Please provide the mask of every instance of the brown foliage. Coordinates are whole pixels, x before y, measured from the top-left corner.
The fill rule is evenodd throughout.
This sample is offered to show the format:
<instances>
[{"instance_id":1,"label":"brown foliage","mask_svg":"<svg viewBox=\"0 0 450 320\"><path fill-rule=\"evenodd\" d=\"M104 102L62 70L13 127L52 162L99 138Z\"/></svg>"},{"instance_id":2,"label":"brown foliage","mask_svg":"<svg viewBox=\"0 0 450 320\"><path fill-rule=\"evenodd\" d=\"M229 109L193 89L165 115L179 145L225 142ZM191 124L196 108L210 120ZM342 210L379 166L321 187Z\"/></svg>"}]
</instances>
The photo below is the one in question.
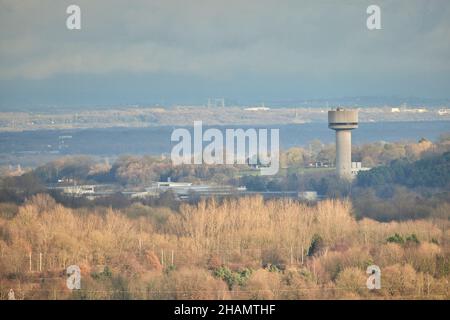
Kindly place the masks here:
<instances>
[{"instance_id":1,"label":"brown foliage","mask_svg":"<svg viewBox=\"0 0 450 320\"><path fill-rule=\"evenodd\" d=\"M69 209L57 204L49 196L37 195L19 207L15 216L0 216L0 295L5 298L4 291L12 287L26 299L92 299L96 298L145 299L217 299L240 298L281 299L373 298L430 297L448 298L449 262L448 222L438 220L424 220L382 223L367 219L356 221L352 216L352 209L349 201L327 200L314 205L307 205L290 200L278 200L264 201L260 196L220 202L211 200L194 205L183 205L178 212L167 210L162 213L164 219L154 218L161 213L142 205L132 209L140 212L131 218L126 215L130 210L92 209ZM84 290L75 296L64 290L65 268L74 263L81 267ZM382 291L372 294L365 287L366 275L365 270L369 264L378 264L382 270ZM404 237L414 233L419 243L409 244L388 243L386 239L396 233ZM316 256L306 256L314 234L323 238L323 247ZM40 279L50 273L55 274L53 282L41 283ZM42 273L38 272L40 254L42 254ZM214 273L221 268L221 278Z\"/></svg>"}]
</instances>

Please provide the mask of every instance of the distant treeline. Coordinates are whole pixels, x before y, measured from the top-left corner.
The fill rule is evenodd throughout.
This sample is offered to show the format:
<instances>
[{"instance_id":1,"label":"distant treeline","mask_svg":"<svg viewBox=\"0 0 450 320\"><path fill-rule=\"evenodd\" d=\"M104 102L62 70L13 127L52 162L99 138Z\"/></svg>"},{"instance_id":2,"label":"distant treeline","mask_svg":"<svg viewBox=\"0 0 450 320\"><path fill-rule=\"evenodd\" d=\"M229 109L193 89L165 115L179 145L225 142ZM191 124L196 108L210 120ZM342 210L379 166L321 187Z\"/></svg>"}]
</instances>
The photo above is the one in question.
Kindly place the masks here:
<instances>
[{"instance_id":1,"label":"distant treeline","mask_svg":"<svg viewBox=\"0 0 450 320\"><path fill-rule=\"evenodd\" d=\"M277 176L260 176L245 165L234 166L212 165L191 165L173 166L168 158L145 156L122 156L113 163L96 161L92 158L85 156L64 157L46 164L19 176L5 176L0 179L0 202L22 203L27 199L38 193L47 192L58 202L72 208L100 206L111 206L115 208L123 208L131 205L133 201L119 193L94 201L65 195L60 193L46 191L46 185L60 183L64 185L114 183L128 188L141 189L156 181L179 181L223 185L244 186L250 191L315 191L326 198L351 198L354 205L354 214L358 217L370 217L374 219L386 221L431 217L448 217L445 205L450 203L450 135L443 135L436 143L423 139L415 143L376 143L355 147L353 151L353 159L362 161L364 166L374 166L370 171L360 172L353 182L342 180L336 177L333 169L308 170L304 168L317 161L333 164L334 160L334 148L316 141L309 150L297 147L286 150L280 155L282 169ZM172 195L168 194L158 200L149 199L148 204L174 208L179 207ZM200 199L193 197L192 203Z\"/></svg>"}]
</instances>

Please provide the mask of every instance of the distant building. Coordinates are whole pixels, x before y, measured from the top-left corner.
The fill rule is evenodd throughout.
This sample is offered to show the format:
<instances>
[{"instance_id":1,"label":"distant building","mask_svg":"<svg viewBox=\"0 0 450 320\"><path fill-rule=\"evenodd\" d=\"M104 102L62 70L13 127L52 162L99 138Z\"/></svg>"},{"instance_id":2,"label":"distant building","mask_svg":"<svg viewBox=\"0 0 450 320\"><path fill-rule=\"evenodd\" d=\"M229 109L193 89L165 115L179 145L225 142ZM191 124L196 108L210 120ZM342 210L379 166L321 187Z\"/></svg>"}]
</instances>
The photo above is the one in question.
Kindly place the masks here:
<instances>
[{"instance_id":1,"label":"distant building","mask_svg":"<svg viewBox=\"0 0 450 320\"><path fill-rule=\"evenodd\" d=\"M67 185L68 180L62 180L55 184L48 184L46 189L61 191L63 194L75 197L85 197L89 199L93 199L99 197L109 196L121 191L117 185L109 184L103 184L81 185L77 185L73 180L69 180L75 184L71 185Z\"/></svg>"},{"instance_id":2,"label":"distant building","mask_svg":"<svg viewBox=\"0 0 450 320\"><path fill-rule=\"evenodd\" d=\"M95 192L95 185L80 185L78 186L70 186L64 187L63 192L66 194L74 195L78 196L90 194L94 194Z\"/></svg>"},{"instance_id":3,"label":"distant building","mask_svg":"<svg viewBox=\"0 0 450 320\"><path fill-rule=\"evenodd\" d=\"M392 107L390 111L392 113L398 113L402 112L409 113L424 113L429 111L427 109L423 107L415 108L409 108L404 105L400 106L402 107Z\"/></svg>"},{"instance_id":4,"label":"distant building","mask_svg":"<svg viewBox=\"0 0 450 320\"><path fill-rule=\"evenodd\" d=\"M199 196L222 196L245 192L246 191L246 187L221 186L211 185L193 185L192 183L184 182L174 182L169 181L165 182L154 182L150 187L146 188L145 193L134 194L134 197L157 196L167 191L172 191L177 198L181 200L188 199L191 194L195 194Z\"/></svg>"},{"instance_id":5,"label":"distant building","mask_svg":"<svg viewBox=\"0 0 450 320\"><path fill-rule=\"evenodd\" d=\"M248 107L250 108L246 108L243 110L248 111L267 111L271 109L267 107Z\"/></svg>"},{"instance_id":6,"label":"distant building","mask_svg":"<svg viewBox=\"0 0 450 320\"><path fill-rule=\"evenodd\" d=\"M306 167L313 168L325 168L332 167L332 164L330 162L316 161L317 162L312 162L308 163Z\"/></svg>"},{"instance_id":7,"label":"distant building","mask_svg":"<svg viewBox=\"0 0 450 320\"><path fill-rule=\"evenodd\" d=\"M336 131L336 173L341 178L348 179L352 179L351 156L351 130L358 128L358 110L338 108L337 109L328 111L328 127Z\"/></svg>"},{"instance_id":8,"label":"distant building","mask_svg":"<svg viewBox=\"0 0 450 320\"><path fill-rule=\"evenodd\" d=\"M160 189L165 191L172 188L184 188L191 187L192 185L192 183L186 182L171 182L170 180L166 182L156 182L152 184L152 187Z\"/></svg>"},{"instance_id":9,"label":"distant building","mask_svg":"<svg viewBox=\"0 0 450 320\"><path fill-rule=\"evenodd\" d=\"M441 116L445 115L450 114L450 108L443 108L438 110L438 114Z\"/></svg>"},{"instance_id":10,"label":"distant building","mask_svg":"<svg viewBox=\"0 0 450 320\"><path fill-rule=\"evenodd\" d=\"M301 200L311 201L315 201L318 199L318 195L316 191L303 191L298 193L298 198Z\"/></svg>"},{"instance_id":11,"label":"distant building","mask_svg":"<svg viewBox=\"0 0 450 320\"><path fill-rule=\"evenodd\" d=\"M371 169L371 168L366 167L362 167L362 163L360 162L352 162L351 165L351 173L353 177L357 175L360 171L367 171Z\"/></svg>"},{"instance_id":12,"label":"distant building","mask_svg":"<svg viewBox=\"0 0 450 320\"><path fill-rule=\"evenodd\" d=\"M415 113L424 113L429 111L425 108L418 108L406 109L406 108L402 111L406 112Z\"/></svg>"}]
</instances>

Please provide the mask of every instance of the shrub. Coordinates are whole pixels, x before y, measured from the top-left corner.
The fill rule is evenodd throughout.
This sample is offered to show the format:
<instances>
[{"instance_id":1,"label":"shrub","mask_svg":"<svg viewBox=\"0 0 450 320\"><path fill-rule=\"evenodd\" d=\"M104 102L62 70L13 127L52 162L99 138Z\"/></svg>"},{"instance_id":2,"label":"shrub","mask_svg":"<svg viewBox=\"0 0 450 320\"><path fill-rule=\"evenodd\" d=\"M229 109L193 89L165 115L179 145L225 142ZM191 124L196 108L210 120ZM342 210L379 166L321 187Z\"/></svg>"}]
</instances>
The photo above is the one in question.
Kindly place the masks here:
<instances>
[{"instance_id":1,"label":"shrub","mask_svg":"<svg viewBox=\"0 0 450 320\"><path fill-rule=\"evenodd\" d=\"M312 238L311 243L309 247L307 255L310 257L321 254L324 248L324 242L321 236L317 234L313 234L315 235Z\"/></svg>"},{"instance_id":2,"label":"shrub","mask_svg":"<svg viewBox=\"0 0 450 320\"><path fill-rule=\"evenodd\" d=\"M404 240L402 236L401 236L397 233L394 234L394 235L387 238L386 241L391 243L395 243L402 244L404 243Z\"/></svg>"},{"instance_id":3,"label":"shrub","mask_svg":"<svg viewBox=\"0 0 450 320\"><path fill-rule=\"evenodd\" d=\"M411 235L406 237L406 242L409 243L416 244L420 244L420 242L415 234L411 234Z\"/></svg>"},{"instance_id":4,"label":"shrub","mask_svg":"<svg viewBox=\"0 0 450 320\"><path fill-rule=\"evenodd\" d=\"M232 290L235 285L243 286L248 279L252 273L252 271L251 270L246 268L242 270L235 272L230 270L228 267L223 266L218 268L213 272L216 277L221 279L227 283L229 290Z\"/></svg>"},{"instance_id":5,"label":"shrub","mask_svg":"<svg viewBox=\"0 0 450 320\"><path fill-rule=\"evenodd\" d=\"M351 294L362 295L367 291L366 283L367 277L361 269L353 267L349 267L342 270L338 275L336 282L336 288L343 291L338 291L338 295L343 296L350 294L350 298L353 295Z\"/></svg>"}]
</instances>

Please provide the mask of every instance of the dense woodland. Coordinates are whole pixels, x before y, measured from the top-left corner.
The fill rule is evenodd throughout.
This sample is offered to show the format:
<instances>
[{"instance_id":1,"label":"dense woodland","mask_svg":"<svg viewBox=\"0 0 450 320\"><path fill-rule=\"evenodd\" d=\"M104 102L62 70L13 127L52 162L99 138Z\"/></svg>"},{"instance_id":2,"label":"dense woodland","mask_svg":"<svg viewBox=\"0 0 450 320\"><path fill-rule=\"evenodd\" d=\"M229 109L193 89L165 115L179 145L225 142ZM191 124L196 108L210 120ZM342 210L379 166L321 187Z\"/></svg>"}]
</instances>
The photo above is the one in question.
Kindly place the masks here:
<instances>
[{"instance_id":1,"label":"dense woodland","mask_svg":"<svg viewBox=\"0 0 450 320\"><path fill-rule=\"evenodd\" d=\"M9 175L0 179L0 299L6 299L9 289L13 289L18 299L320 299L340 298L361 299L448 299L450 274L449 250L450 186L450 136L444 136L437 142L422 140L416 143L380 143L358 146L354 151L354 158L376 168L360 174L352 183L340 181L327 170L303 170L310 161L334 162L332 147L316 142L309 151L296 147L282 153L282 171L277 177L261 177L251 173L246 166L187 166L173 167L165 158L124 156L112 164L95 161L88 157L66 157L17 176ZM315 190L328 199L314 203L304 203L291 199L264 200L261 196L179 202L169 192L156 199L133 201L119 194L95 200L68 198L46 190L45 185L63 179L71 179L81 183L113 183L137 188L169 177L173 180L237 185L245 185L251 190ZM72 263L81 267L83 289L71 291L65 287L65 269ZM380 265L382 272L382 290L367 290L365 269L372 264Z\"/></svg>"},{"instance_id":2,"label":"dense woodland","mask_svg":"<svg viewBox=\"0 0 450 320\"><path fill-rule=\"evenodd\" d=\"M450 274L448 219L434 219L384 223L369 219L355 220L350 202L345 200L326 200L313 205L303 204L290 200L265 201L260 197L244 198L218 203L212 200L194 205L184 204L176 211L163 207L156 207L134 204L126 209L116 210L99 207L95 209L70 209L58 204L47 195L35 195L19 207L6 204L1 206L0 231L0 296L5 299L9 289L13 288L18 299L302 299L348 298L353 299L448 299ZM65 287L65 268L72 264L80 265L82 277L82 288L72 292ZM372 264L380 266L382 273L382 290L367 290L365 269Z\"/></svg>"},{"instance_id":3,"label":"dense woodland","mask_svg":"<svg viewBox=\"0 0 450 320\"><path fill-rule=\"evenodd\" d=\"M320 141L312 141L308 149L297 147L286 150L281 154L281 170L277 176L258 176L259 170L252 170L246 165L235 166L193 165L172 166L169 159L163 157L137 156L122 156L113 163L99 161L87 156L75 156L65 157L33 169L19 176L5 174L0 180L0 202L10 202L21 204L32 195L47 192L45 186L63 180L70 184L79 183L117 184L123 187L141 189L156 181L165 181L169 178L173 181L239 186L244 186L250 191L300 191L313 190L323 197L336 199L351 198L356 218L368 217L381 221L386 221L445 216L445 211L450 202L450 134L444 134L435 142L423 139L417 142L384 143L380 142L357 146L353 149L353 160L362 162L364 166L374 168L369 171L360 173L353 183L337 179L330 168L307 169L310 164L319 162L332 165L335 160L334 145L323 145ZM94 207L98 205L116 208L128 207L132 202L120 193L96 201L68 198L54 192L50 194L57 202L69 207ZM168 194L159 199L150 199L143 204L165 206L173 208L179 205L173 202L173 196ZM201 199L193 195L190 203L194 203Z\"/></svg>"}]
</instances>

